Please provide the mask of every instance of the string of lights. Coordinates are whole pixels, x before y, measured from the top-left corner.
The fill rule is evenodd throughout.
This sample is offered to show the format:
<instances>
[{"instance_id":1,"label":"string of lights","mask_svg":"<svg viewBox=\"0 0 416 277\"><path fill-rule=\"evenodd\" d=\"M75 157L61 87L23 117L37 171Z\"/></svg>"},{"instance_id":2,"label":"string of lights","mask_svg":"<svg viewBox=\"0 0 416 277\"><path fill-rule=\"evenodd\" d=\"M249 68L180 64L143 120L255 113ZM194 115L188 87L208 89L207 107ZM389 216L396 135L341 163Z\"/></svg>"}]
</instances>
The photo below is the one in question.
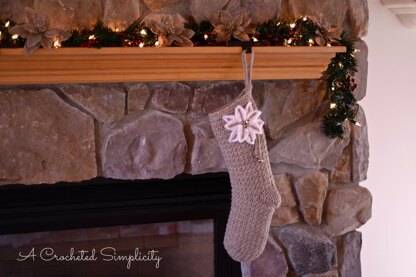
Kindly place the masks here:
<instances>
[{"instance_id":1,"label":"string of lights","mask_svg":"<svg viewBox=\"0 0 416 277\"><path fill-rule=\"evenodd\" d=\"M305 15L292 22L288 22L281 20L277 20L253 26L253 31L248 35L254 45L295 47L300 46L324 46L329 47L337 45L345 46L347 50L343 53L337 53L330 63L322 78L326 83L326 95L327 111L323 119L323 131L329 138L342 138L345 132L345 124L348 119L354 124L361 126L354 119L359 107L353 93L357 86L354 81L354 76L357 71L357 62L355 56L358 50L354 48L354 39L350 38L346 33L342 33L338 38L334 37L334 30L327 30ZM113 47L160 47L159 36L139 21L135 21L123 31L117 29L113 30L105 26L102 22L98 22L93 29L73 30L69 39L62 41L55 37L53 48L66 47L86 47L90 48ZM185 27L195 32L191 39L194 46L224 46L238 40L233 37L228 41L219 41L215 28L210 22L203 22L199 24L186 24ZM16 23L10 21L0 22L0 48L23 48L27 40L9 31ZM180 46L173 42L171 46Z\"/></svg>"}]
</instances>

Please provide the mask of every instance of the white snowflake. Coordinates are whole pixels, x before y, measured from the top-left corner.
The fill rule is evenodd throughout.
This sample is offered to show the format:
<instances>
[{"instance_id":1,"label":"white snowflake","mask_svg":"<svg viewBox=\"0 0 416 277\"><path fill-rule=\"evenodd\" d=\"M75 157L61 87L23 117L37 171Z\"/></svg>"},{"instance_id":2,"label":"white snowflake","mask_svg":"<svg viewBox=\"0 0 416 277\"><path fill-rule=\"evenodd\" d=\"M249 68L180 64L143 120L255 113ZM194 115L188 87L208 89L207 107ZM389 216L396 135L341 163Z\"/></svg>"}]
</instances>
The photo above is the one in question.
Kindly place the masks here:
<instances>
[{"instance_id":1,"label":"white snowflake","mask_svg":"<svg viewBox=\"0 0 416 277\"><path fill-rule=\"evenodd\" d=\"M237 142L242 143L246 142L250 144L254 145L256 139L256 135L263 133L263 129L264 121L260 119L261 112L253 109L251 102L248 102L245 108L239 105L235 109L235 113L232 115L227 115L223 116L223 120L227 123L224 125L225 129L232 131L231 132L228 142Z\"/></svg>"}]
</instances>

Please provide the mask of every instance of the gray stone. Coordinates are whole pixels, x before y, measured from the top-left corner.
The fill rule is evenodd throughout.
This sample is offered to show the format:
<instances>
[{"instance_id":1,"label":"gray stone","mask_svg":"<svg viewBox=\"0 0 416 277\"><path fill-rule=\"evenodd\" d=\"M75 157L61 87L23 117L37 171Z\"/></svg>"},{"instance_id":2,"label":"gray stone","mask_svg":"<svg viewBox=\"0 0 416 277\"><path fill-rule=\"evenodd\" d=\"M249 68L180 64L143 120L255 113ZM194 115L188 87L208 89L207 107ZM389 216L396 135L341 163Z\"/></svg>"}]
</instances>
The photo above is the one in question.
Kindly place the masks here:
<instances>
[{"instance_id":1,"label":"gray stone","mask_svg":"<svg viewBox=\"0 0 416 277\"><path fill-rule=\"evenodd\" d=\"M297 274L324 273L336 266L336 246L324 235L320 233L315 229L308 228L304 226L291 225L280 228L272 228L272 231L284 245L293 270Z\"/></svg>"},{"instance_id":2,"label":"gray stone","mask_svg":"<svg viewBox=\"0 0 416 277\"><path fill-rule=\"evenodd\" d=\"M51 25L57 28L65 29L84 28L92 28L101 17L102 11L102 5L100 0L92 0L88 1L78 0L34 0L34 8L41 16L48 17L51 21Z\"/></svg>"},{"instance_id":3,"label":"gray stone","mask_svg":"<svg viewBox=\"0 0 416 277\"><path fill-rule=\"evenodd\" d=\"M201 21L207 20L215 24L218 22L218 17L219 11L224 9L227 10L231 10L236 8L240 6L240 0L190 0L190 11L194 20L198 23L203 22Z\"/></svg>"},{"instance_id":4,"label":"gray stone","mask_svg":"<svg viewBox=\"0 0 416 277\"><path fill-rule=\"evenodd\" d=\"M312 274L308 274L301 276L304 277L337 277L339 276L338 273L337 269L333 269L329 271L324 273Z\"/></svg>"},{"instance_id":5,"label":"gray stone","mask_svg":"<svg viewBox=\"0 0 416 277\"><path fill-rule=\"evenodd\" d=\"M210 84L196 89L193 98L191 112L192 110L192 117L197 118L206 115L211 112L215 110L220 108L234 99L240 94L244 87L244 84L241 82L220 82L218 83Z\"/></svg>"},{"instance_id":6,"label":"gray stone","mask_svg":"<svg viewBox=\"0 0 416 277\"><path fill-rule=\"evenodd\" d=\"M266 22L275 18L278 13L281 6L283 0L264 0L260 1L256 0L241 1L242 7L245 8L250 18L252 23L262 23Z\"/></svg>"},{"instance_id":7,"label":"gray stone","mask_svg":"<svg viewBox=\"0 0 416 277\"><path fill-rule=\"evenodd\" d=\"M258 108L259 109L261 110L264 104L265 86L265 82L263 81L252 81L253 88L252 89L252 95L255 102Z\"/></svg>"},{"instance_id":8,"label":"gray stone","mask_svg":"<svg viewBox=\"0 0 416 277\"><path fill-rule=\"evenodd\" d=\"M11 21L18 23L16 24L21 24L26 22L26 16L24 12L24 8L27 7L33 7L34 3L34 0L12 0L14 1L6 0L0 0L0 19L5 21L6 20L13 20Z\"/></svg>"},{"instance_id":9,"label":"gray stone","mask_svg":"<svg viewBox=\"0 0 416 277\"><path fill-rule=\"evenodd\" d=\"M242 276L245 277L268 276L279 277L283 277L287 276L288 272L288 267L283 250L281 248L274 240L271 236L269 236L263 253L259 257L254 260L250 262L241 262Z\"/></svg>"},{"instance_id":10,"label":"gray stone","mask_svg":"<svg viewBox=\"0 0 416 277\"><path fill-rule=\"evenodd\" d=\"M272 172L275 174L281 174L286 173L296 180L297 179L302 177L315 171L314 169L307 169L300 167L296 165L284 164L285 163L276 164L272 163L274 164L271 164Z\"/></svg>"},{"instance_id":11,"label":"gray stone","mask_svg":"<svg viewBox=\"0 0 416 277\"><path fill-rule=\"evenodd\" d=\"M169 83L164 83L156 86L154 92L152 99L152 104L157 108L163 111L171 113L181 114L185 113L188 109L189 100L192 92L192 88L186 85L176 82L171 82Z\"/></svg>"},{"instance_id":12,"label":"gray stone","mask_svg":"<svg viewBox=\"0 0 416 277\"><path fill-rule=\"evenodd\" d=\"M93 116L98 121L104 124L108 124L120 120L124 116L125 104L125 93L119 89L113 88L100 87L81 85L75 85L69 84L61 87L62 90L65 94L68 97Z\"/></svg>"},{"instance_id":13,"label":"gray stone","mask_svg":"<svg viewBox=\"0 0 416 277\"><path fill-rule=\"evenodd\" d=\"M305 176L299 179L295 183L295 187L297 195L300 205L300 211L302 212L305 222L311 225L320 225L322 218L323 206L327 192L328 188L328 175L319 171L316 171L311 174Z\"/></svg>"},{"instance_id":14,"label":"gray stone","mask_svg":"<svg viewBox=\"0 0 416 277\"><path fill-rule=\"evenodd\" d=\"M160 13L167 14L173 14L177 13L183 16L188 22L191 21L192 21L192 15L190 14L189 3L190 5L189 0L180 0L175 3L173 3L164 7L160 9Z\"/></svg>"},{"instance_id":15,"label":"gray stone","mask_svg":"<svg viewBox=\"0 0 416 277\"><path fill-rule=\"evenodd\" d=\"M144 2L147 7L152 12L160 12L161 9L165 8L170 5L175 4L181 0L144 0Z\"/></svg>"},{"instance_id":16,"label":"gray stone","mask_svg":"<svg viewBox=\"0 0 416 277\"><path fill-rule=\"evenodd\" d=\"M366 188L354 185L341 185L335 186L329 189L325 209L325 224L323 224L323 228L326 233L327 234L332 237L341 235L354 230L364 224L371 218L372 198L371 193Z\"/></svg>"},{"instance_id":17,"label":"gray stone","mask_svg":"<svg viewBox=\"0 0 416 277\"><path fill-rule=\"evenodd\" d=\"M87 1L81 0L72 0L77 3L76 10L76 12L74 13L76 21L78 28L81 28L92 29L99 20L101 20L101 16L103 11L102 2L101 0L91 0Z\"/></svg>"},{"instance_id":18,"label":"gray stone","mask_svg":"<svg viewBox=\"0 0 416 277\"><path fill-rule=\"evenodd\" d=\"M95 153L94 123L91 117L68 105L51 90L46 89L37 91L31 90L17 90L1 91L0 96L0 135L1 139L0 150L0 184L20 183L25 184L54 183L62 181L75 182L93 178L97 176Z\"/></svg>"},{"instance_id":19,"label":"gray stone","mask_svg":"<svg viewBox=\"0 0 416 277\"><path fill-rule=\"evenodd\" d=\"M352 173L351 157L352 155L351 142L344 150L341 157L336 164L334 168L330 173L330 182L333 183L348 183L352 181L351 175Z\"/></svg>"},{"instance_id":20,"label":"gray stone","mask_svg":"<svg viewBox=\"0 0 416 277\"><path fill-rule=\"evenodd\" d=\"M277 208L273 216L271 226L282 226L299 222L299 218L295 196L292 190L289 176L284 173L282 174L274 174L275 183L281 195L282 202L279 208Z\"/></svg>"},{"instance_id":21,"label":"gray stone","mask_svg":"<svg viewBox=\"0 0 416 277\"><path fill-rule=\"evenodd\" d=\"M136 113L140 111L144 110L145 107L150 96L150 92L148 86L145 84L140 83L142 84L138 84L132 85L127 87L127 109L129 114L132 113Z\"/></svg>"},{"instance_id":22,"label":"gray stone","mask_svg":"<svg viewBox=\"0 0 416 277\"><path fill-rule=\"evenodd\" d=\"M264 85L264 104L262 108L262 115L266 123L265 127L266 133L272 140L278 138L280 133L283 128L316 109L321 104L325 94L325 91L322 87L321 83L314 80L308 80L306 81L278 81L266 82Z\"/></svg>"},{"instance_id":23,"label":"gray stone","mask_svg":"<svg viewBox=\"0 0 416 277\"><path fill-rule=\"evenodd\" d=\"M367 43L361 40L358 40L355 44L355 48L360 51L354 54L357 61L358 67L358 72L357 72L354 77L356 85L357 83L357 87L356 89L353 93L357 100L361 100L365 97L367 89L368 64L368 48Z\"/></svg>"},{"instance_id":24,"label":"gray stone","mask_svg":"<svg viewBox=\"0 0 416 277\"><path fill-rule=\"evenodd\" d=\"M344 24L345 29L351 36L356 37L362 37L367 35L369 15L368 2L367 0L347 0L347 9L346 24Z\"/></svg>"},{"instance_id":25,"label":"gray stone","mask_svg":"<svg viewBox=\"0 0 416 277\"><path fill-rule=\"evenodd\" d=\"M338 139L340 138L332 139L328 138L322 131L322 120L320 116L307 123L294 129L270 148L269 153L271 163L284 163L292 165L296 165L305 168L314 169L318 170L323 168L332 170L341 156L344 148L349 144L350 138L350 126L346 123L346 133L343 139Z\"/></svg>"},{"instance_id":26,"label":"gray stone","mask_svg":"<svg viewBox=\"0 0 416 277\"><path fill-rule=\"evenodd\" d=\"M103 173L105 177L124 179L147 179L154 178L169 179L183 172L186 160L187 148L186 140L184 135L182 122L169 115L157 111L153 111L133 121L120 123L121 126L111 131L103 144L103 155L102 159L103 169Z\"/></svg>"},{"instance_id":27,"label":"gray stone","mask_svg":"<svg viewBox=\"0 0 416 277\"><path fill-rule=\"evenodd\" d=\"M310 17L315 21L320 24L327 27L336 27L339 34L342 32L343 27L343 23L345 18L347 7L345 1L321 0L293 0L289 1L285 1L282 7L281 11L284 19L289 20L294 20L300 17L306 15Z\"/></svg>"},{"instance_id":28,"label":"gray stone","mask_svg":"<svg viewBox=\"0 0 416 277\"><path fill-rule=\"evenodd\" d=\"M50 20L50 24L56 28L61 29L67 29L69 30L74 27L74 7L68 3L68 4L58 0L34 0L34 10L40 15L46 18L46 17Z\"/></svg>"},{"instance_id":29,"label":"gray stone","mask_svg":"<svg viewBox=\"0 0 416 277\"><path fill-rule=\"evenodd\" d=\"M126 0L122 1L116 0L102 0L103 10L103 23L114 30L118 29L122 30L129 26L133 22L138 19L143 15L145 9L143 4L141 0Z\"/></svg>"},{"instance_id":30,"label":"gray stone","mask_svg":"<svg viewBox=\"0 0 416 277\"><path fill-rule=\"evenodd\" d=\"M172 14L178 13L179 14L183 16L187 20L191 18L190 10L189 5L190 5L189 0L144 0L144 3L148 10L153 13Z\"/></svg>"},{"instance_id":31,"label":"gray stone","mask_svg":"<svg viewBox=\"0 0 416 277\"><path fill-rule=\"evenodd\" d=\"M354 182L359 182L365 180L367 177L367 172L369 164L369 149L368 132L368 128L365 115L364 110L360 107L355 119L361 126L351 124L352 132L352 178Z\"/></svg>"},{"instance_id":32,"label":"gray stone","mask_svg":"<svg viewBox=\"0 0 416 277\"><path fill-rule=\"evenodd\" d=\"M348 233L341 237L338 246L338 260L339 266L338 266L341 276L352 277L361 277L361 262L360 255L362 243L362 237L361 233L357 231L352 232Z\"/></svg>"},{"instance_id":33,"label":"gray stone","mask_svg":"<svg viewBox=\"0 0 416 277\"><path fill-rule=\"evenodd\" d=\"M228 171L227 170L224 159L221 152L219 145L214 135L211 127L208 121L202 121L198 123L191 126L192 134L192 150L191 154L190 161L187 172L193 174L200 174L210 172Z\"/></svg>"},{"instance_id":34,"label":"gray stone","mask_svg":"<svg viewBox=\"0 0 416 277\"><path fill-rule=\"evenodd\" d=\"M279 135L281 129L291 122L290 119L283 119L284 116L288 117L287 113L282 109L286 108L290 112L292 107L288 108L292 103L286 104L286 100L288 97L294 90L294 82L289 80L270 81L264 83L264 98L265 100L262 109L262 118L268 124L265 124L264 128L267 136L272 139L276 139Z\"/></svg>"}]
</instances>

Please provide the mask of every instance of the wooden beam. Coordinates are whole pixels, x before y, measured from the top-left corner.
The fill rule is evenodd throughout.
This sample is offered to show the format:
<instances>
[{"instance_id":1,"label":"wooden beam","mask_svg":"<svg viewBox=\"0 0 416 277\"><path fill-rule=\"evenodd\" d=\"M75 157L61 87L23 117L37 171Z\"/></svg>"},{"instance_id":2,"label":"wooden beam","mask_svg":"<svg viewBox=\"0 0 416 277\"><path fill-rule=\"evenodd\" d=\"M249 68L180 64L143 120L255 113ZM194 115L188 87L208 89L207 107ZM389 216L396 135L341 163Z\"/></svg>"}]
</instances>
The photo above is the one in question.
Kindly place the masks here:
<instances>
[{"instance_id":1,"label":"wooden beam","mask_svg":"<svg viewBox=\"0 0 416 277\"><path fill-rule=\"evenodd\" d=\"M206 80L243 80L243 72L241 64L241 47L167 47L165 48L104 48L100 49L78 48L62 48L49 51L40 49L31 56L25 56L22 49L0 49L0 84L38 84L61 83L92 83L125 82L187 81ZM257 80L276 79L315 79L320 78L331 59L338 52L345 52L345 47L338 46L334 47L253 47L253 51L256 55L253 70L253 79Z\"/></svg>"}]
</instances>

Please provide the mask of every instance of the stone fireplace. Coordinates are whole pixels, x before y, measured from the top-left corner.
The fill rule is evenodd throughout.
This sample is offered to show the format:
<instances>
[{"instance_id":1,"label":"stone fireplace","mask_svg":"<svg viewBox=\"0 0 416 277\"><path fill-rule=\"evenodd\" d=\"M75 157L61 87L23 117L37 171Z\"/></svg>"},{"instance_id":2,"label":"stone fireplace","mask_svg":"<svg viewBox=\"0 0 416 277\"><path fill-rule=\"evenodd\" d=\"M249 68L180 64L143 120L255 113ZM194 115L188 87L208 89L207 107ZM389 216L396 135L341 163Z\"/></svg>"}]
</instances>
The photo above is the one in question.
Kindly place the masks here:
<instances>
[{"instance_id":1,"label":"stone fireplace","mask_svg":"<svg viewBox=\"0 0 416 277\"><path fill-rule=\"evenodd\" d=\"M209 179L210 173L227 172L220 149L211 129L207 114L229 102L239 94L244 86L242 81L219 81L140 83L25 85L0 87L0 185L0 194L7 195L17 187L23 194L25 189L59 186L62 182L74 184L90 180L115 180L115 185L119 182L132 182L138 186L146 184L130 180L174 180L178 176L191 175L198 179ZM323 80L268 80L254 82L254 97L264 119L270 159L276 183L282 195L282 205L275 213L266 249L258 259L241 265L242 276L361 276L360 252L361 244L361 233L355 230L370 220L372 199L370 192L358 184L366 179L369 151L365 114L361 107L356 118L361 126L346 122L346 135L341 139L330 139L323 134L321 127L322 116L327 105ZM228 3L247 7L254 22L266 21L277 14L282 17L291 18L306 14L315 17L323 24L336 25L359 37L366 35L368 16L367 2L363 0L331 1L216 1L210 3L198 0L180 1L130 1L126 4L120 4L116 1L88 1L88 6L80 1L8 1L0 10L0 17L12 16L16 21L23 21L15 11L29 4L49 14L56 14L55 21L61 16L75 26L87 26L100 17L104 23L120 26L150 11L175 12L200 20L213 14ZM212 216L196 217L200 221L183 223L184 218L161 220L157 228L114 220L98 226L114 226L100 233L98 229L82 230L78 236L97 233L93 239L111 238L114 233L126 235L118 237L117 243L124 244L131 236L137 239L142 229L150 230L149 237L161 233L180 235L194 228L198 236L211 240L208 234L213 230ZM0 247L12 252L22 246L28 247L33 243L47 244L63 234L36 234L41 229L24 227L16 223L16 228L1 232ZM359 38L356 44L359 70L355 77L358 87L355 93L357 100L364 99L366 92L367 62L368 50L364 41ZM12 217L7 213L13 198L4 197L5 202L0 207L4 219ZM81 228L75 225L56 227L49 223L50 230ZM56 13L62 2L68 2L65 12ZM10 268L3 255L0 268ZM84 11L92 7L102 11L96 14ZM208 270L199 276L212 276L215 270ZM117 186L113 185L107 195L116 194ZM23 221L36 227L37 222ZM79 13L89 15L85 18L78 17ZM85 223L83 228L95 227ZM198 181L192 184L197 191ZM151 220L139 224L159 222ZM99 191L99 182L93 186Z\"/></svg>"}]
</instances>

